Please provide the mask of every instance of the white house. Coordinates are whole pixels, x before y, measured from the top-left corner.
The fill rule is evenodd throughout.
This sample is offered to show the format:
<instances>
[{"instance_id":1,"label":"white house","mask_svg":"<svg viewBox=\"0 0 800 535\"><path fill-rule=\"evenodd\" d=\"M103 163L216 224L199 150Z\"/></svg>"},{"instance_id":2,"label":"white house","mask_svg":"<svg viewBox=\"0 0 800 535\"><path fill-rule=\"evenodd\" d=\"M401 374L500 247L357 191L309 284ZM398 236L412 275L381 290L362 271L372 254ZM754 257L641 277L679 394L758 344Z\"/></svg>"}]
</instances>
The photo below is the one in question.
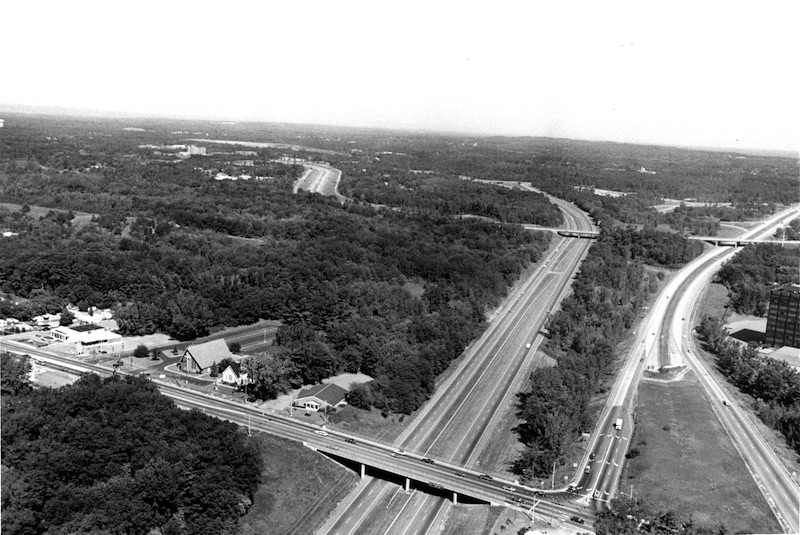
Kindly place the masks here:
<instances>
[{"instance_id":1,"label":"white house","mask_svg":"<svg viewBox=\"0 0 800 535\"><path fill-rule=\"evenodd\" d=\"M226 384L235 384L240 386L248 382L247 373L241 369L241 365L236 362L232 362L222 373L222 382Z\"/></svg>"}]
</instances>

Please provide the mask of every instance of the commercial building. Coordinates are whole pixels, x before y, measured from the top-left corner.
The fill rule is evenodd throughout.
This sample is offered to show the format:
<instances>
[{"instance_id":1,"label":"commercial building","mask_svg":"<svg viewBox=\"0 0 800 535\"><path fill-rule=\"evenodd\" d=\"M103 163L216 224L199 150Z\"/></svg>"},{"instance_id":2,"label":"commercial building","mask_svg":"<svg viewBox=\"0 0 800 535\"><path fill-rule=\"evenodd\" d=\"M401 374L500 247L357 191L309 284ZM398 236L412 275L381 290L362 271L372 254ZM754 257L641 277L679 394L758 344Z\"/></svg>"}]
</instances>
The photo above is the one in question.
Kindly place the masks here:
<instances>
[{"instance_id":1,"label":"commercial building","mask_svg":"<svg viewBox=\"0 0 800 535\"><path fill-rule=\"evenodd\" d=\"M61 326L50 331L50 335L57 340L62 342L73 343L76 345L76 354L83 354L86 350L99 349L104 349L107 351L113 351L122 346L122 336L99 326L92 324L85 324L68 327Z\"/></svg>"},{"instance_id":2,"label":"commercial building","mask_svg":"<svg viewBox=\"0 0 800 535\"><path fill-rule=\"evenodd\" d=\"M800 346L800 284L789 284L770 291L770 298L765 339L765 345L772 347L788 346L796 348Z\"/></svg>"}]
</instances>

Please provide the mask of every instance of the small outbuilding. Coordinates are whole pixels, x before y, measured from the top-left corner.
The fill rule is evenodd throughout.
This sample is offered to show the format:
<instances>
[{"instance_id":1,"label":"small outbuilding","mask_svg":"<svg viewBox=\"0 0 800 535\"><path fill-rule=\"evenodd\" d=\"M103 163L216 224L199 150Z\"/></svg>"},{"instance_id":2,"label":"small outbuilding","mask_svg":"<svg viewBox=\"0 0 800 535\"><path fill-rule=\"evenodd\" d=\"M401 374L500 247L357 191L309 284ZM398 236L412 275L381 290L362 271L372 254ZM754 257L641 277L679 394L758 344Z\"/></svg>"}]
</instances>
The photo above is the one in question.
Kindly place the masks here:
<instances>
[{"instance_id":1,"label":"small outbuilding","mask_svg":"<svg viewBox=\"0 0 800 535\"><path fill-rule=\"evenodd\" d=\"M334 407L343 407L347 405L345 397L348 392L346 389L334 384L321 384L302 389L298 394L293 403L294 406L316 411L325 410Z\"/></svg>"}]
</instances>

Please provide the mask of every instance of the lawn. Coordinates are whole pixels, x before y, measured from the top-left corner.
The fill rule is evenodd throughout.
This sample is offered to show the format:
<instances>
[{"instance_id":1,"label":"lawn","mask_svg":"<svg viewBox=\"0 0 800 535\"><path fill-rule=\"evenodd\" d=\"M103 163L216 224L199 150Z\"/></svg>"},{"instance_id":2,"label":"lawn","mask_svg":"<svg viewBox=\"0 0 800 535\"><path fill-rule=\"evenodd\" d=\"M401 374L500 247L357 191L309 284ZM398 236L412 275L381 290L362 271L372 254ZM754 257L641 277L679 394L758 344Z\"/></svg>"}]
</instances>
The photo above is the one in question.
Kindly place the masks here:
<instances>
[{"instance_id":1,"label":"lawn","mask_svg":"<svg viewBox=\"0 0 800 535\"><path fill-rule=\"evenodd\" d=\"M240 535L299 533L312 533L328 517L338 504L357 485L358 476L353 472L318 453L304 447L300 443L283 439L266 434L259 434L257 438L261 446L264 462L262 481L254 497L254 502L248 512L239 522Z\"/></svg>"},{"instance_id":2,"label":"lawn","mask_svg":"<svg viewBox=\"0 0 800 535\"><path fill-rule=\"evenodd\" d=\"M628 460L620 482L620 499L630 495L632 489L635 498L643 498L672 510L683 520L693 519L698 525L712 527L723 524L733 533L776 533L781 531L780 527L726 432L717 419L693 372L688 372L681 381L667 382L644 380L639 387L639 404L636 415L636 428L630 449L637 449L640 455Z\"/></svg>"}]
</instances>

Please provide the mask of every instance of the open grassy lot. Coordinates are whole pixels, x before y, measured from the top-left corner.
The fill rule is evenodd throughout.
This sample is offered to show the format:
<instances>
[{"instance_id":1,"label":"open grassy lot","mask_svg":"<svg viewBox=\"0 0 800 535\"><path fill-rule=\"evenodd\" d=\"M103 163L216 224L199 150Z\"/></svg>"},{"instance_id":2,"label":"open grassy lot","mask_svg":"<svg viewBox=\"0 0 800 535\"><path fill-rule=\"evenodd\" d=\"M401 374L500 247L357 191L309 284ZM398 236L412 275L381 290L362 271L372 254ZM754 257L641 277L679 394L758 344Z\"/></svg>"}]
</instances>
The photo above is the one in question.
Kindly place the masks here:
<instances>
[{"instance_id":1,"label":"open grassy lot","mask_svg":"<svg viewBox=\"0 0 800 535\"><path fill-rule=\"evenodd\" d=\"M640 386L635 431L630 449L637 449L640 454L627 462L620 484L620 491L629 494L633 485L633 496L646 499L673 510L683 520L693 519L697 524L710 527L724 524L732 533L780 533L780 527L728 436L714 414L709 403L693 373L689 371L681 381L665 382L644 380Z\"/></svg>"},{"instance_id":2,"label":"open grassy lot","mask_svg":"<svg viewBox=\"0 0 800 535\"><path fill-rule=\"evenodd\" d=\"M262 483L254 496L254 502L246 515L239 520L240 535L303 533L312 533L327 518L337 505L357 484L358 476L353 472L298 443L261 433L258 437L264 457L264 468L262 472Z\"/></svg>"}]
</instances>

